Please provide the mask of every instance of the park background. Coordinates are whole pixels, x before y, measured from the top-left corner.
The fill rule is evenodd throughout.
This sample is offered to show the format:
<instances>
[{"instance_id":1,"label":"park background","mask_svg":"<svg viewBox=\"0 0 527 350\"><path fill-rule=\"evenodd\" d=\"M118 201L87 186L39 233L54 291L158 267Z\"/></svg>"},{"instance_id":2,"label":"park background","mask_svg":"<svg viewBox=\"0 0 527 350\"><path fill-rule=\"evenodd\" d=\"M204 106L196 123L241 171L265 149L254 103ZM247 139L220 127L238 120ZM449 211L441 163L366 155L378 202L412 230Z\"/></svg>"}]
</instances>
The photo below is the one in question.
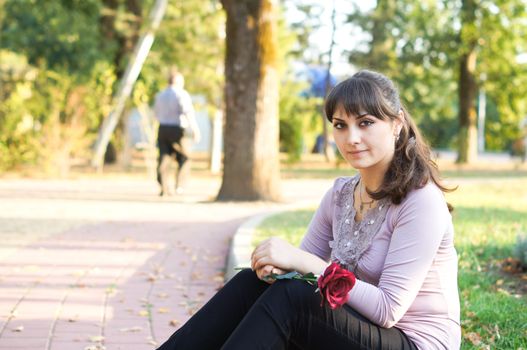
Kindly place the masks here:
<instances>
[{"instance_id":1,"label":"park background","mask_svg":"<svg viewBox=\"0 0 527 350\"><path fill-rule=\"evenodd\" d=\"M400 89L402 99L433 148L440 168L450 183L461 186L451 201L458 210L455 217L459 240L464 348L527 348L526 295L527 167L525 162L527 143L527 4L522 0L404 1L276 1L48 0L0 0L0 171L3 179L33 178L48 179L137 179L154 182L156 156L155 125L150 110L155 94L166 85L167 69L176 66L186 78L186 88L193 96L201 129L205 131L203 141L194 147L193 176L219 185L211 188L210 199L221 201L280 201L281 181L292 179L316 179L353 174L333 150L329 129L322 111L323 99L332 86L361 67L377 70L392 78ZM292 222L282 218L272 232L306 228L306 212L292 212Z\"/></svg>"}]
</instances>

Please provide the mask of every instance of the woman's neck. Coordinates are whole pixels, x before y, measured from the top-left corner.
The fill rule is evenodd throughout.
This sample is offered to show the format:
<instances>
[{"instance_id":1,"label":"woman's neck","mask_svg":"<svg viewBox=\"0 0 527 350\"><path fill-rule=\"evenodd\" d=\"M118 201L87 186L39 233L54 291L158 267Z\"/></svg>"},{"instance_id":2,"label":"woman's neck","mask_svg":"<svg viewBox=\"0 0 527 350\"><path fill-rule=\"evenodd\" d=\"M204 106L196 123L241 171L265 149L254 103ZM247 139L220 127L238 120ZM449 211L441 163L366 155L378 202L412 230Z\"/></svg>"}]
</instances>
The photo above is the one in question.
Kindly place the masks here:
<instances>
[{"instance_id":1,"label":"woman's neck","mask_svg":"<svg viewBox=\"0 0 527 350\"><path fill-rule=\"evenodd\" d=\"M370 192L378 190L379 188L382 184L384 177L384 173L382 173L378 171L368 171L368 169L363 169L358 172L360 172L361 180L366 189L370 191Z\"/></svg>"}]
</instances>

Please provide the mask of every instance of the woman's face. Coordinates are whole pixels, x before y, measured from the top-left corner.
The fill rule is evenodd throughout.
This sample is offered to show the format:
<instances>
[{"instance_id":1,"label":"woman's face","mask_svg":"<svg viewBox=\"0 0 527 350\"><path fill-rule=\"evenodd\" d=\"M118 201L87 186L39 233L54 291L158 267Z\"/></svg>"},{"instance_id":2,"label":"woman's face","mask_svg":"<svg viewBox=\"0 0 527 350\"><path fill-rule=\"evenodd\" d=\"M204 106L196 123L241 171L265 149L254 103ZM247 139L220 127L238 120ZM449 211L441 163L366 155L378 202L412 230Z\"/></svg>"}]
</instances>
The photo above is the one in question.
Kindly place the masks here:
<instances>
[{"instance_id":1,"label":"woman's face","mask_svg":"<svg viewBox=\"0 0 527 350\"><path fill-rule=\"evenodd\" d=\"M342 106L339 106L334 114L332 119L334 139L341 154L349 163L353 167L359 170L378 171L384 173L388 168L394 154L395 144L395 136L399 131L399 121L381 120L364 112L357 116L347 114Z\"/></svg>"}]
</instances>

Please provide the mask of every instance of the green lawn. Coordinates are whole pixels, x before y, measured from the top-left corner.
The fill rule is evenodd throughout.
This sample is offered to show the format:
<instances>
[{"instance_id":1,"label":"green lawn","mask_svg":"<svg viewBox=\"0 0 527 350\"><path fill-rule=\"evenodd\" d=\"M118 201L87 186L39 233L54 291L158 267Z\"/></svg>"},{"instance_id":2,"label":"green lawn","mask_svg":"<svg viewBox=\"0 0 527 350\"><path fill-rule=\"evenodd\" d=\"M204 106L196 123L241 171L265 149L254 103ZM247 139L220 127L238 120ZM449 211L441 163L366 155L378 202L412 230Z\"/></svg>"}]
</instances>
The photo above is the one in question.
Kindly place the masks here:
<instances>
[{"instance_id":1,"label":"green lawn","mask_svg":"<svg viewBox=\"0 0 527 350\"><path fill-rule=\"evenodd\" d=\"M527 233L527 176L511 176L511 173L493 173L490 177L488 172L475 172L459 178L451 179L449 183L460 185L458 190L447 195L447 199L455 208L453 215L456 234L455 241L459 256L459 283L462 313L463 341L462 349L527 349L527 274L519 275L511 275L503 272L501 267L504 259L511 256L518 232ZM314 208L284 213L268 218L256 231L255 242L273 235L281 236L294 244L299 244L313 213Z\"/></svg>"}]
</instances>

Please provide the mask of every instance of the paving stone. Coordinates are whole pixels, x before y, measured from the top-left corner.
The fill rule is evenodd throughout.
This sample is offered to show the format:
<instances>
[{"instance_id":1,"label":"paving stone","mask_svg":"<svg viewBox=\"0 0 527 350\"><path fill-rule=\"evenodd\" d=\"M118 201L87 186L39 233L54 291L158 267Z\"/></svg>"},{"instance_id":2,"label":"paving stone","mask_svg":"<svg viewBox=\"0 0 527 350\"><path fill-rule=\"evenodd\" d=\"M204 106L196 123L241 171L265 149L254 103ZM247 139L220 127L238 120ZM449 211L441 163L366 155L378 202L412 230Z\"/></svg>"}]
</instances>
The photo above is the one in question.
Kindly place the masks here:
<instances>
[{"instance_id":1,"label":"paving stone","mask_svg":"<svg viewBox=\"0 0 527 350\"><path fill-rule=\"evenodd\" d=\"M220 179L194 179L184 195L167 199L158 197L156 182L143 177L119 178L92 178L68 180L0 179L0 317L0 349L43 350L48 342L51 350L78 350L96 344L89 337L105 334L103 343L107 350L151 350L156 347L148 342L162 343L191 316L192 312L210 298L220 286L230 239L239 225L249 217L284 205L265 203L207 203L219 189ZM327 182L318 193L312 184L287 186L287 191L320 198L332 182ZM11 329L24 324L24 331L16 335ZM150 317L138 314L142 310L150 313ZM136 335L132 327L142 327ZM311 191L297 191L308 187Z\"/></svg>"}]
</instances>

